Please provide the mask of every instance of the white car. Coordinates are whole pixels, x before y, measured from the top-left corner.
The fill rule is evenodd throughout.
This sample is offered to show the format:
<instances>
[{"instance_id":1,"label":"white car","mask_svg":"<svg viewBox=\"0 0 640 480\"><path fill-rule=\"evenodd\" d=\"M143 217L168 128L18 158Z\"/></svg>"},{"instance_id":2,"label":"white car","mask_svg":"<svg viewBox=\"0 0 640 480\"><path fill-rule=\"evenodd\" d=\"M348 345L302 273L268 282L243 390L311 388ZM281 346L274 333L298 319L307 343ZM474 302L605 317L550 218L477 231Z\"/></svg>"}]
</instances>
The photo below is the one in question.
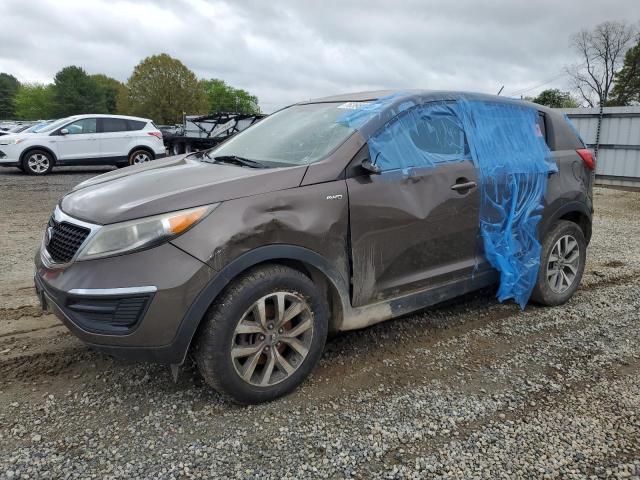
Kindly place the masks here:
<instances>
[{"instance_id":1,"label":"white car","mask_svg":"<svg viewBox=\"0 0 640 480\"><path fill-rule=\"evenodd\" d=\"M109 165L124 166L142 163L166 156L166 152L161 133L151 120L137 117L110 115L84 114L60 119L34 132L0 137L0 166L15 166L29 174L40 175L49 173L54 166L85 165Z\"/></svg>"}]
</instances>

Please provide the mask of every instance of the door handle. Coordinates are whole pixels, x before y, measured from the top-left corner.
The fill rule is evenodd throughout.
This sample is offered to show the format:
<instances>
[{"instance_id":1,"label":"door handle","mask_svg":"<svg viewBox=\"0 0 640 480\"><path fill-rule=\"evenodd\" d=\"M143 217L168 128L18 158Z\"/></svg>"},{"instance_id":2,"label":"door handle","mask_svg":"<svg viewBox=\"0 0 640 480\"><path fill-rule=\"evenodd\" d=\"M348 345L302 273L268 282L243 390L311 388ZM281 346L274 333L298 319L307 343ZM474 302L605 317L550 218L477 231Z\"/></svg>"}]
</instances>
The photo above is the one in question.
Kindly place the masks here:
<instances>
[{"instance_id":1,"label":"door handle","mask_svg":"<svg viewBox=\"0 0 640 480\"><path fill-rule=\"evenodd\" d=\"M477 186L476 182L470 181L469 181L461 183L457 183L452 186L451 185L451 189L459 192L462 193L471 189L477 187Z\"/></svg>"}]
</instances>

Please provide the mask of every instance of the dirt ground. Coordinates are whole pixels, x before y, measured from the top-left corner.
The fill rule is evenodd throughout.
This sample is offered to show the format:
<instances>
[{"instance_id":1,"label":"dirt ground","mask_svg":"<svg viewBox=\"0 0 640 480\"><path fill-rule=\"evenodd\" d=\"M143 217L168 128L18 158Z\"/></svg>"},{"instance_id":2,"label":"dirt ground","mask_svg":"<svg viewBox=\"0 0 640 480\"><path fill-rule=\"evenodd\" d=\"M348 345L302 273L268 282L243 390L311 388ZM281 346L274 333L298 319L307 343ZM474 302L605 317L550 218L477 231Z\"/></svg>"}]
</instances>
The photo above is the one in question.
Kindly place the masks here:
<instances>
[{"instance_id":1,"label":"dirt ground","mask_svg":"<svg viewBox=\"0 0 640 480\"><path fill-rule=\"evenodd\" d=\"M596 212L586 272L580 289L568 304L554 309L529 306L523 313L513 303L498 304L492 291L479 292L443 306L330 339L320 364L310 380L287 398L258 407L238 407L224 402L188 368L174 384L166 366L125 363L91 351L67 332L56 318L40 311L32 286L32 258L54 205L73 185L100 172L66 169L44 178L33 178L7 168L0 173L0 478L186 478L197 477L270 478L640 478L640 289L640 193L596 188Z\"/></svg>"}]
</instances>

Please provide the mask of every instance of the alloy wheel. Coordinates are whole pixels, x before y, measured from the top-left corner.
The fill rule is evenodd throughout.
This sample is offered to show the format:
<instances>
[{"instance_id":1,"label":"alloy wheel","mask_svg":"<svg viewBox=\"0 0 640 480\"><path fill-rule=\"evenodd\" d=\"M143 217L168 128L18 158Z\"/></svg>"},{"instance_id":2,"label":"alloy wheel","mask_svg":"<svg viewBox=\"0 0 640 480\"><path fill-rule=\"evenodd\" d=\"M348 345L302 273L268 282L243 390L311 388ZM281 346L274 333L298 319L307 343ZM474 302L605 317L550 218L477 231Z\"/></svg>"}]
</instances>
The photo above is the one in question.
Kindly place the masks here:
<instances>
[{"instance_id":1,"label":"alloy wheel","mask_svg":"<svg viewBox=\"0 0 640 480\"><path fill-rule=\"evenodd\" d=\"M547 264L547 280L552 291L559 294L563 293L572 286L577 276L580 262L580 252L578 243L574 237L570 235L563 235L555 244L551 251Z\"/></svg>"},{"instance_id":2,"label":"alloy wheel","mask_svg":"<svg viewBox=\"0 0 640 480\"><path fill-rule=\"evenodd\" d=\"M139 152L134 156L133 160L133 164L139 164L143 163L148 162L151 160L149 155L145 153L141 152Z\"/></svg>"},{"instance_id":3,"label":"alloy wheel","mask_svg":"<svg viewBox=\"0 0 640 480\"><path fill-rule=\"evenodd\" d=\"M39 174L46 172L49 168L50 164L49 158L45 155L41 153L35 153L30 155L27 161L27 165L30 171L34 173Z\"/></svg>"},{"instance_id":4,"label":"alloy wheel","mask_svg":"<svg viewBox=\"0 0 640 480\"><path fill-rule=\"evenodd\" d=\"M235 328L231 349L231 357L236 372L242 380L254 386L265 387L275 385L290 377L303 363L309 352L314 330L312 310L306 300L297 294L289 292L279 291L264 296L255 302L245 313Z\"/></svg>"}]
</instances>

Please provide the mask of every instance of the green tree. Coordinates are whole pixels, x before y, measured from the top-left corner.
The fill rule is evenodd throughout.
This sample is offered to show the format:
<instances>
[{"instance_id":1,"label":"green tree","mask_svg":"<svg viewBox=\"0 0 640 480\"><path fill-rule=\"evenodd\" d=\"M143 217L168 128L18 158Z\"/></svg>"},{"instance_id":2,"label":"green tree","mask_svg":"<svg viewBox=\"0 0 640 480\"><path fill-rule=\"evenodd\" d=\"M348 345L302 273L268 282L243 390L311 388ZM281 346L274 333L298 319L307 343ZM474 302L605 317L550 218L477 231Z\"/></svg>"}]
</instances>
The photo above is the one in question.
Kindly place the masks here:
<instances>
[{"instance_id":1,"label":"green tree","mask_svg":"<svg viewBox=\"0 0 640 480\"><path fill-rule=\"evenodd\" d=\"M52 111L54 93L53 89L53 85L46 85L34 83L30 84L21 84L15 97L15 112L16 118L23 120L31 120L48 119L56 114Z\"/></svg>"},{"instance_id":2,"label":"green tree","mask_svg":"<svg viewBox=\"0 0 640 480\"><path fill-rule=\"evenodd\" d=\"M105 113L113 114L118 113L117 106L117 101L118 95L125 91L125 85L121 82L115 79L102 74L91 75L91 79L97 84L99 89L103 93Z\"/></svg>"},{"instance_id":3,"label":"green tree","mask_svg":"<svg viewBox=\"0 0 640 480\"><path fill-rule=\"evenodd\" d=\"M630 105L634 103L640 103L640 36L637 44L626 52L623 66L619 72L615 75L615 84L612 91L612 98L608 105Z\"/></svg>"},{"instance_id":4,"label":"green tree","mask_svg":"<svg viewBox=\"0 0 640 480\"><path fill-rule=\"evenodd\" d=\"M216 79L209 79L201 82L207 95L209 108L209 112L227 112L250 113L260 113L258 102L258 98L245 90L232 87L222 80Z\"/></svg>"},{"instance_id":5,"label":"green tree","mask_svg":"<svg viewBox=\"0 0 640 480\"><path fill-rule=\"evenodd\" d=\"M208 112L207 97L203 87L194 73L178 60L173 58L166 54L161 54L146 58L137 65L127 83L125 91L118 96L118 110L129 114L152 118L156 122L164 124L182 122L183 113L190 114L202 114Z\"/></svg>"},{"instance_id":6,"label":"green tree","mask_svg":"<svg viewBox=\"0 0 640 480\"><path fill-rule=\"evenodd\" d=\"M536 97L532 101L538 104L547 106L553 108L576 108L579 106L577 101L573 98L569 92L561 91L558 89L548 89L543 91Z\"/></svg>"},{"instance_id":7,"label":"green tree","mask_svg":"<svg viewBox=\"0 0 640 480\"><path fill-rule=\"evenodd\" d=\"M15 97L20 85L19 81L12 75L5 73L0 73L0 119L10 119L15 117Z\"/></svg>"},{"instance_id":8,"label":"green tree","mask_svg":"<svg viewBox=\"0 0 640 480\"><path fill-rule=\"evenodd\" d=\"M77 114L92 113L107 113L107 109L105 97L103 92L96 81L89 76L82 68L75 66L68 66L59 71L54 78L53 97L54 104L53 109L56 116L63 117Z\"/></svg>"}]
</instances>

